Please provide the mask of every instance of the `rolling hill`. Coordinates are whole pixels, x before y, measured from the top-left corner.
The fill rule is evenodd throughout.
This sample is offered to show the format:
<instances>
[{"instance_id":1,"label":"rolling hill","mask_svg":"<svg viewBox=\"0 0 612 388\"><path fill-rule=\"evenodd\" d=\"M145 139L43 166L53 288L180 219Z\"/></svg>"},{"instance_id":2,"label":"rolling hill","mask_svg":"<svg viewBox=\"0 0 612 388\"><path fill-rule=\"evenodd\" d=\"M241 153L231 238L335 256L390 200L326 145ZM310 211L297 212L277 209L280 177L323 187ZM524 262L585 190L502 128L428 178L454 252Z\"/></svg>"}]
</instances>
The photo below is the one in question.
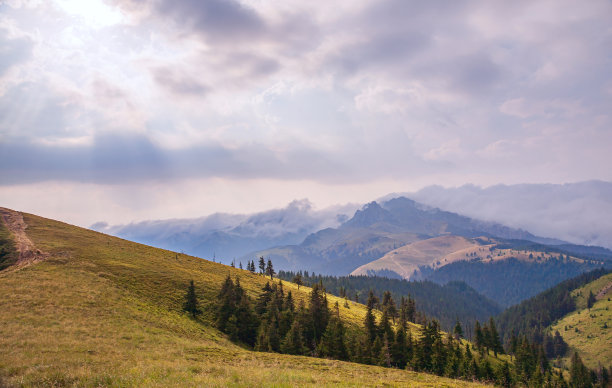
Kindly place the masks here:
<instances>
[{"instance_id":1,"label":"rolling hill","mask_svg":"<svg viewBox=\"0 0 612 388\"><path fill-rule=\"evenodd\" d=\"M0 385L5 386L259 386L348 386L352 385L431 386L469 386L474 384L417 373L316 358L253 352L236 345L211 326L211 304L227 274L240 277L243 288L252 296L256 295L267 281L264 277L216 263L139 244L36 216L3 209L2 220L12 216L10 241L4 240L3 248L17 257L9 267L0 272L0 312ZM195 321L180 310L187 285L192 278L195 283L197 293L205 313ZM363 324L365 313L364 305L352 303L350 308L340 307L340 316L350 327ZM285 283L299 301L307 296L308 288ZM338 299L329 294L331 304Z\"/></svg>"},{"instance_id":2,"label":"rolling hill","mask_svg":"<svg viewBox=\"0 0 612 388\"><path fill-rule=\"evenodd\" d=\"M551 325L551 331L558 331L571 348L578 351L585 364L591 368L596 368L602 365L606 367L612 366L612 273L609 273L579 288L572 291L571 295L575 301L576 309ZM596 300L590 309L587 305L587 299L590 292L594 294ZM569 364L569 354L565 361Z\"/></svg>"}]
</instances>

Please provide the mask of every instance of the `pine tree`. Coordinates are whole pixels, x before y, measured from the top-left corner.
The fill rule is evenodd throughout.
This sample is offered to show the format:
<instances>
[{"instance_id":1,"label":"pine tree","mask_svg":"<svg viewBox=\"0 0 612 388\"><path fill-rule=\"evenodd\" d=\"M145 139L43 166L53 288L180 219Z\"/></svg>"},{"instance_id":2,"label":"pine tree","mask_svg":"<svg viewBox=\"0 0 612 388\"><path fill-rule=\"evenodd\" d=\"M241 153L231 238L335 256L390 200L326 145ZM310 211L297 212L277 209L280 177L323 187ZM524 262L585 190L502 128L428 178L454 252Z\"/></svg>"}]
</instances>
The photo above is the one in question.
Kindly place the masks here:
<instances>
[{"instance_id":1,"label":"pine tree","mask_svg":"<svg viewBox=\"0 0 612 388\"><path fill-rule=\"evenodd\" d=\"M195 288L193 280L191 280L186 294L184 303L183 310L191 314L193 318L202 313L198 306L197 296L195 292Z\"/></svg>"},{"instance_id":2,"label":"pine tree","mask_svg":"<svg viewBox=\"0 0 612 388\"><path fill-rule=\"evenodd\" d=\"M408 361L407 354L407 341L406 332L407 328L406 313L406 305L405 300L402 296L401 305L401 309L399 319L399 325L396 331L394 340L391 347L392 365L398 368L404 369Z\"/></svg>"},{"instance_id":3,"label":"pine tree","mask_svg":"<svg viewBox=\"0 0 612 388\"><path fill-rule=\"evenodd\" d=\"M260 256L259 261L259 268L260 274L264 274L265 272L266 264L263 256Z\"/></svg>"},{"instance_id":4,"label":"pine tree","mask_svg":"<svg viewBox=\"0 0 612 388\"><path fill-rule=\"evenodd\" d=\"M234 285L229 274L228 274L217 296L217 304L215 318L215 326L222 332L229 333L226 327L232 315L234 314L236 306L236 299L234 291Z\"/></svg>"},{"instance_id":5,"label":"pine tree","mask_svg":"<svg viewBox=\"0 0 612 388\"><path fill-rule=\"evenodd\" d=\"M456 339L459 340L464 337L463 330L460 323L458 319L457 320L453 331Z\"/></svg>"},{"instance_id":6,"label":"pine tree","mask_svg":"<svg viewBox=\"0 0 612 388\"><path fill-rule=\"evenodd\" d=\"M263 292L258 296L255 306L255 311L260 317L268 310L268 305L272 299L273 295L273 290L268 281L262 289Z\"/></svg>"},{"instance_id":7,"label":"pine tree","mask_svg":"<svg viewBox=\"0 0 612 388\"><path fill-rule=\"evenodd\" d=\"M276 273L273 267L272 263L270 259L268 259L267 264L267 265L265 268L265 274L269 276L271 276L270 277L272 281L273 277Z\"/></svg>"},{"instance_id":8,"label":"pine tree","mask_svg":"<svg viewBox=\"0 0 612 388\"><path fill-rule=\"evenodd\" d=\"M504 352L495 323L492 317L490 317L489 324L489 332L490 344L489 344L491 348L494 352L494 356L497 357L497 354L503 354Z\"/></svg>"},{"instance_id":9,"label":"pine tree","mask_svg":"<svg viewBox=\"0 0 612 388\"><path fill-rule=\"evenodd\" d=\"M509 388L512 387L512 380L511 375L510 368L507 361L504 361L504 363L500 365L500 366L497 372L497 376L496 383L505 388Z\"/></svg>"},{"instance_id":10,"label":"pine tree","mask_svg":"<svg viewBox=\"0 0 612 388\"><path fill-rule=\"evenodd\" d=\"M474 344L478 350L482 353L482 350L485 344L485 339L479 322L477 321L475 322L474 335Z\"/></svg>"},{"instance_id":11,"label":"pine tree","mask_svg":"<svg viewBox=\"0 0 612 388\"><path fill-rule=\"evenodd\" d=\"M379 334L381 337L394 338L394 335L393 330L389 321L389 316L386 309L385 310L382 315L381 318L379 325Z\"/></svg>"},{"instance_id":12,"label":"pine tree","mask_svg":"<svg viewBox=\"0 0 612 388\"><path fill-rule=\"evenodd\" d=\"M383 293L383 300L382 305L383 313L386 313L389 318L393 321L393 324L395 324L395 318L396 318L398 314L396 306L391 294L388 290Z\"/></svg>"},{"instance_id":13,"label":"pine tree","mask_svg":"<svg viewBox=\"0 0 612 388\"><path fill-rule=\"evenodd\" d=\"M392 364L390 345L388 339L387 334L385 333L381 342L381 349L379 355L379 365L382 366L390 368Z\"/></svg>"},{"instance_id":14,"label":"pine tree","mask_svg":"<svg viewBox=\"0 0 612 388\"><path fill-rule=\"evenodd\" d=\"M328 324L320 342L319 351L320 356L335 359L344 360L348 359L348 353L345 342L345 330L339 315L339 307L337 302L336 302Z\"/></svg>"},{"instance_id":15,"label":"pine tree","mask_svg":"<svg viewBox=\"0 0 612 388\"><path fill-rule=\"evenodd\" d=\"M240 341L251 346L254 346L256 338L257 328L259 325L259 321L252 308L248 297L240 284L239 278L236 278L234 288L234 292L236 296L237 300L236 306L234 310L234 314L236 322L236 332L235 336Z\"/></svg>"},{"instance_id":16,"label":"pine tree","mask_svg":"<svg viewBox=\"0 0 612 388\"><path fill-rule=\"evenodd\" d=\"M590 289L589 294L587 300L587 307L588 309L592 308L596 301L596 298L592 291Z\"/></svg>"},{"instance_id":17,"label":"pine tree","mask_svg":"<svg viewBox=\"0 0 612 388\"><path fill-rule=\"evenodd\" d=\"M416 321L416 308L414 299L412 299L409 294L408 296L407 307L407 321L415 323Z\"/></svg>"},{"instance_id":18,"label":"pine tree","mask_svg":"<svg viewBox=\"0 0 612 388\"><path fill-rule=\"evenodd\" d=\"M374 314L373 313L373 306L375 305L376 299L374 295L372 290L370 290L369 296L367 304L367 310L364 324L367 335L370 343L372 344L375 340L377 336L377 327Z\"/></svg>"},{"instance_id":19,"label":"pine tree","mask_svg":"<svg viewBox=\"0 0 612 388\"><path fill-rule=\"evenodd\" d=\"M306 353L307 349L304 343L301 326L299 320L294 320L290 329L287 333L283 340L281 344L281 349L282 353L290 354L295 355L302 355Z\"/></svg>"},{"instance_id":20,"label":"pine tree","mask_svg":"<svg viewBox=\"0 0 612 388\"><path fill-rule=\"evenodd\" d=\"M313 339L315 343L318 343L326 328L329 320L329 311L326 298L323 294L322 288L319 284L315 284L312 288L310 295L309 306L308 310L312 321L312 327Z\"/></svg>"},{"instance_id":21,"label":"pine tree","mask_svg":"<svg viewBox=\"0 0 612 388\"><path fill-rule=\"evenodd\" d=\"M303 285L302 275L299 273L298 273L293 277L292 282L298 285L298 291L300 287L302 285Z\"/></svg>"},{"instance_id":22,"label":"pine tree","mask_svg":"<svg viewBox=\"0 0 612 388\"><path fill-rule=\"evenodd\" d=\"M583 363L577 352L574 352L571 360L570 375L570 386L573 388L588 388L592 387L592 384L589 371L588 370Z\"/></svg>"}]
</instances>

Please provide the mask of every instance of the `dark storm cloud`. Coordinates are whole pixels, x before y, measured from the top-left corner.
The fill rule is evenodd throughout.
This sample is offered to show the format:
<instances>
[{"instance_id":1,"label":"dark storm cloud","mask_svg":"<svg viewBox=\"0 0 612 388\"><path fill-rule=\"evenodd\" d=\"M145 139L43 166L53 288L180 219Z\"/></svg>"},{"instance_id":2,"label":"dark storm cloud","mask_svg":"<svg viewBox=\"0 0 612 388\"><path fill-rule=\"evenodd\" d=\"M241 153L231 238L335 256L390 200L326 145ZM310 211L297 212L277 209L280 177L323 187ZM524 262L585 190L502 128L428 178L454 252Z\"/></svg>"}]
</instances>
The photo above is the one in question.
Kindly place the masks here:
<instances>
[{"instance_id":1,"label":"dark storm cloud","mask_svg":"<svg viewBox=\"0 0 612 388\"><path fill-rule=\"evenodd\" d=\"M227 41L238 39L251 39L263 34L266 30L266 24L255 11L231 0L183 0L179 1L165 0L155 3L154 8L158 14L169 17L182 27L188 27L203 34L208 38L216 40Z\"/></svg>"},{"instance_id":2,"label":"dark storm cloud","mask_svg":"<svg viewBox=\"0 0 612 388\"><path fill-rule=\"evenodd\" d=\"M103 183L123 183L162 179L177 179L193 177L206 178L210 177L255 178L275 177L284 178L300 176L305 177L315 177L327 170L337 171L342 168L346 174L344 167L313 150L299 149L292 151L288 155L280 156L262 145L253 145L232 149L216 144L190 147L178 150L163 149L150 141L147 137L139 135L107 134L97 136L91 145L56 145L36 144L23 141L0 141L0 181L2 185L50 180L62 180Z\"/></svg>"},{"instance_id":3,"label":"dark storm cloud","mask_svg":"<svg viewBox=\"0 0 612 388\"><path fill-rule=\"evenodd\" d=\"M217 143L212 143L176 149L163 148L143 135L113 133L96 136L90 145L65 145L33 143L20 139L9 141L0 141L0 185L6 185L54 180L116 184L162 180L221 177L237 179L308 179L333 183L362 181L377 178L410 176L417 171L432 171L437 168L435 164L425 164L421 161L413 158L414 163L393 166L388 163L388 156L379 153L375 150L355 150L334 155L301 145L291 145L280 150L260 144L250 144L239 147L227 147ZM369 161L358 170L353 167L357 163L362 163L364 158Z\"/></svg>"}]
</instances>

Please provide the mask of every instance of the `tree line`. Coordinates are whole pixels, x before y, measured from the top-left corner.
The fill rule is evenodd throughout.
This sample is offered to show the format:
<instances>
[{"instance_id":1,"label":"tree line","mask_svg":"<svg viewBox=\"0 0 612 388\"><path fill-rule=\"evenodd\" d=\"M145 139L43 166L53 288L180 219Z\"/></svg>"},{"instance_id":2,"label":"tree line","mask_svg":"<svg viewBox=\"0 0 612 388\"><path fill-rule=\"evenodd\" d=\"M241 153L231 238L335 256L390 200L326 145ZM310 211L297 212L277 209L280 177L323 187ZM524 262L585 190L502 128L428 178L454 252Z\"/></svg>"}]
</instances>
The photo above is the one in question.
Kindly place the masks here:
<instances>
[{"instance_id":1,"label":"tree line","mask_svg":"<svg viewBox=\"0 0 612 388\"><path fill-rule=\"evenodd\" d=\"M298 284L311 285L320 283L331 294L360 303L365 303L371 289L380 301L385 291L389 291L396 302L403 296L411 299L419 313L415 318L414 322L422 323L429 318L435 318L440 324L442 329L447 331L452 330L457 319L466 330L467 336L471 336L476 320L483 321L500 313L501 309L496 303L479 294L473 289L463 282L451 282L445 285L441 285L428 281L409 281L402 279L391 279L383 277L369 276L342 276L338 277L311 273L307 271L300 271L294 272L281 270L278 274L278 278Z\"/></svg>"},{"instance_id":2,"label":"tree line","mask_svg":"<svg viewBox=\"0 0 612 388\"><path fill-rule=\"evenodd\" d=\"M479 339L473 346L462 340L464 335L462 326L457 321L452 332L444 335L437 320L428 320L418 328L409 324L411 316L415 313L409 300L404 298L396 305L390 292L384 292L380 301L373 292L369 292L366 302L366 316L361 327L346 326L340 315L340 306L336 301L330 309L326 291L321 284L314 284L305 303L303 299L296 303L291 290L286 291L281 280L267 282L255 299L248 297L237 276L234 280L228 275L221 287L213 304L213 324L232 340L254 350L259 351L327 358L380 366L426 372L446 377L493 382L502 386L512 386L519 385L564 387L568 386L561 375L553 371L541 348L522 337L513 351L515 362L499 361L492 363L490 357L504 352L493 320L480 326L473 336ZM195 317L202 313L199 308L194 283L190 282L185 298L183 309ZM590 373L578 365L575 372L591 378Z\"/></svg>"},{"instance_id":3,"label":"tree line","mask_svg":"<svg viewBox=\"0 0 612 388\"><path fill-rule=\"evenodd\" d=\"M567 353L568 347L558 332L550 333L547 328L555 321L576 309L575 299L571 295L572 291L587 284L610 272L610 270L598 269L564 281L553 287L515 306L510 307L497 317L501 335L505 344L509 347L512 336L521 335L527 336L531 342L543 345L548 358L563 356Z\"/></svg>"}]
</instances>

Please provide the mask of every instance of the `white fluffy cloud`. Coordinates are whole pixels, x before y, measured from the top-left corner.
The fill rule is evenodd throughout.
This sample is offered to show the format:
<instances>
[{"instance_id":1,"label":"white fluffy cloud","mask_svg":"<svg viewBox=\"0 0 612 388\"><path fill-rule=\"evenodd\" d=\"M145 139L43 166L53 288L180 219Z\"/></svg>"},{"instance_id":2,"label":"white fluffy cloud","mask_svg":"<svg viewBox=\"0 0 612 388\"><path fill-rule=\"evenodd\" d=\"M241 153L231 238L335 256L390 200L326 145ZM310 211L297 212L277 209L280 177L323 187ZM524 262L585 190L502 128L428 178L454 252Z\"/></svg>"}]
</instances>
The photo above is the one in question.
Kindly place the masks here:
<instances>
[{"instance_id":1,"label":"white fluffy cloud","mask_svg":"<svg viewBox=\"0 0 612 388\"><path fill-rule=\"evenodd\" d=\"M604 0L578 4L573 1L491 2L374 0L330 2L239 0L100 0L92 1L56 0L41 2L8 1L0 3L0 190L8 194L10 186L56 182L71 185L107 185L166 183L177 188L186 180L273 180L286 191L275 198L286 200L294 182L308 180L319 188L307 193L293 193L293 198L320 196L326 189L328 204L336 185L361 187L364 193L435 183L560 182L594 179L612 180L609 149L612 145L610 49L612 4ZM335 199L339 202L358 200L354 197Z\"/></svg>"}]
</instances>

